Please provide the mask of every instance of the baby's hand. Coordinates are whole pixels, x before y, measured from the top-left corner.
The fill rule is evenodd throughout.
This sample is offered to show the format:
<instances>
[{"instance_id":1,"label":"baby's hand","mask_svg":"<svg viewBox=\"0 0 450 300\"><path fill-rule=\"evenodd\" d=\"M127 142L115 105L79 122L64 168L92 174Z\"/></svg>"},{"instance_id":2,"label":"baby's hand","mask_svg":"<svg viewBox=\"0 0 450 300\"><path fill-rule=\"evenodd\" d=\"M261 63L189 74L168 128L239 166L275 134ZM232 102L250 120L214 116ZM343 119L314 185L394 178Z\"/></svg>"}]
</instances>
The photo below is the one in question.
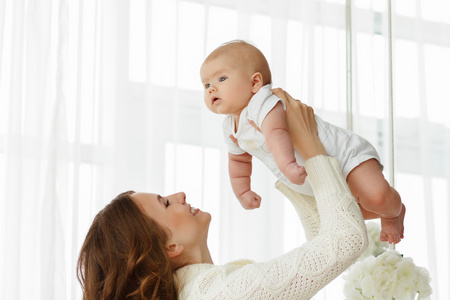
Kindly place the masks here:
<instances>
[{"instance_id":1,"label":"baby's hand","mask_svg":"<svg viewBox=\"0 0 450 300\"><path fill-rule=\"evenodd\" d=\"M299 166L296 162L292 162L286 167L284 175L288 178L289 181L295 184L299 185L303 185L307 176L306 170L303 166Z\"/></svg>"},{"instance_id":2,"label":"baby's hand","mask_svg":"<svg viewBox=\"0 0 450 300\"><path fill-rule=\"evenodd\" d=\"M243 207L248 210L258 208L260 207L261 199L261 197L257 194L254 192L250 190L248 190L248 191L241 195L238 199Z\"/></svg>"}]
</instances>

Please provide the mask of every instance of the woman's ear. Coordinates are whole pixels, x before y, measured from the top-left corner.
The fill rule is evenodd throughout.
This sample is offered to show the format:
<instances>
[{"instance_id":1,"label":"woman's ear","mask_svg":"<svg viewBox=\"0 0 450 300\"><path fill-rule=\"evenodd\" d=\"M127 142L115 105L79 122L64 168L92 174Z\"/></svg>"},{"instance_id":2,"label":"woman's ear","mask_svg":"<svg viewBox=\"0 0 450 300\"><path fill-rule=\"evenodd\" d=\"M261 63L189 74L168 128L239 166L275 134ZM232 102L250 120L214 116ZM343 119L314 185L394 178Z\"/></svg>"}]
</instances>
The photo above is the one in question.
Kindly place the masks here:
<instances>
[{"instance_id":1,"label":"woman's ear","mask_svg":"<svg viewBox=\"0 0 450 300\"><path fill-rule=\"evenodd\" d=\"M252 92L256 94L263 85L263 78L261 73L259 72L257 72L252 75Z\"/></svg>"},{"instance_id":2,"label":"woman's ear","mask_svg":"<svg viewBox=\"0 0 450 300\"><path fill-rule=\"evenodd\" d=\"M170 258L174 258L178 257L181 253L183 253L184 248L182 245L175 243L166 246L166 250L169 257Z\"/></svg>"}]
</instances>

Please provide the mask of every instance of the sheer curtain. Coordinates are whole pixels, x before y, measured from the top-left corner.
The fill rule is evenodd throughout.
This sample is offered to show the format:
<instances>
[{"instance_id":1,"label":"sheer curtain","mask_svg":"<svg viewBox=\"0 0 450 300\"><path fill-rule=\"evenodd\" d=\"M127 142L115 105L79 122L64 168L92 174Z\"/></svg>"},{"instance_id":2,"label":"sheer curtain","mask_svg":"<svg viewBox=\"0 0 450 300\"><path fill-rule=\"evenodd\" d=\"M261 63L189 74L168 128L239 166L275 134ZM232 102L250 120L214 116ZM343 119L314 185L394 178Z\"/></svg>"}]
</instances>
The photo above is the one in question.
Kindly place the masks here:
<instances>
[{"instance_id":1,"label":"sheer curtain","mask_svg":"<svg viewBox=\"0 0 450 300\"><path fill-rule=\"evenodd\" d=\"M253 42L264 52L272 68L274 83L315 108L317 113L330 122L345 128L347 119L345 1L218 0L42 0L0 0L0 299L80 299L81 292L74 273L77 255L91 221L97 212L117 194L129 189L167 194L183 190L191 204L211 212L210 247L216 265L242 258L267 260L291 249L304 241L303 233L290 205L273 187L274 177L256 160L252 180L255 190L263 196L262 208L244 212L233 195L228 181L226 152L221 133L222 117L209 112L203 104L199 68L205 56L223 42L238 38ZM449 298L450 164L449 81L450 77L450 22L447 1L395 1L393 8L393 41L395 121L395 156L392 161L388 149L388 116L387 19L385 1L354 0L352 4L353 72L353 130L369 139L378 149L387 168L393 160L395 166L395 184L407 207L405 239L396 248L430 270L435 299ZM313 299L341 299L343 279L338 278Z\"/></svg>"}]
</instances>

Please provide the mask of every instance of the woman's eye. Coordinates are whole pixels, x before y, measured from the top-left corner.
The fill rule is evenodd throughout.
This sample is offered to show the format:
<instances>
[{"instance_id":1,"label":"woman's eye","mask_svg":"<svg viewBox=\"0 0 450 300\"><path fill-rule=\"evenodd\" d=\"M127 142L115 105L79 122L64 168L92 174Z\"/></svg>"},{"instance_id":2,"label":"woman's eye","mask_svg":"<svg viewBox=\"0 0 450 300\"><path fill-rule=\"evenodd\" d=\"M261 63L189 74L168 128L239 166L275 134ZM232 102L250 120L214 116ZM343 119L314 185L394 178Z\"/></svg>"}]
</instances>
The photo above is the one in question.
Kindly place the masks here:
<instances>
[{"instance_id":1,"label":"woman's eye","mask_svg":"<svg viewBox=\"0 0 450 300\"><path fill-rule=\"evenodd\" d=\"M165 206L168 207L170 205L169 200L166 200Z\"/></svg>"},{"instance_id":2,"label":"woman's eye","mask_svg":"<svg viewBox=\"0 0 450 300\"><path fill-rule=\"evenodd\" d=\"M222 82L226 80L228 78L224 77L220 77L219 82Z\"/></svg>"}]
</instances>

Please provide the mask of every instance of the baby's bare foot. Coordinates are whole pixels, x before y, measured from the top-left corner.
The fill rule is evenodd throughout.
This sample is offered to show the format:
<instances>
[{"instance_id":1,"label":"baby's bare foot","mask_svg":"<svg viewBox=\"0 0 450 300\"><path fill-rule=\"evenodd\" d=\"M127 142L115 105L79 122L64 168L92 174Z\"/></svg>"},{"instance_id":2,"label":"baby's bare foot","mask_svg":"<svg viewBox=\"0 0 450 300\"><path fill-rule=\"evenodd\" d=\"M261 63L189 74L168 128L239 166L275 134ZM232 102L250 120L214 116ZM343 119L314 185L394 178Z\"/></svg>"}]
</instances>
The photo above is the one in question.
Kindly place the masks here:
<instances>
[{"instance_id":1,"label":"baby's bare foot","mask_svg":"<svg viewBox=\"0 0 450 300\"><path fill-rule=\"evenodd\" d=\"M381 227L380 240L386 242L397 244L404 236L404 225L403 225L406 209L403 203L400 215L394 218L381 218Z\"/></svg>"}]
</instances>

